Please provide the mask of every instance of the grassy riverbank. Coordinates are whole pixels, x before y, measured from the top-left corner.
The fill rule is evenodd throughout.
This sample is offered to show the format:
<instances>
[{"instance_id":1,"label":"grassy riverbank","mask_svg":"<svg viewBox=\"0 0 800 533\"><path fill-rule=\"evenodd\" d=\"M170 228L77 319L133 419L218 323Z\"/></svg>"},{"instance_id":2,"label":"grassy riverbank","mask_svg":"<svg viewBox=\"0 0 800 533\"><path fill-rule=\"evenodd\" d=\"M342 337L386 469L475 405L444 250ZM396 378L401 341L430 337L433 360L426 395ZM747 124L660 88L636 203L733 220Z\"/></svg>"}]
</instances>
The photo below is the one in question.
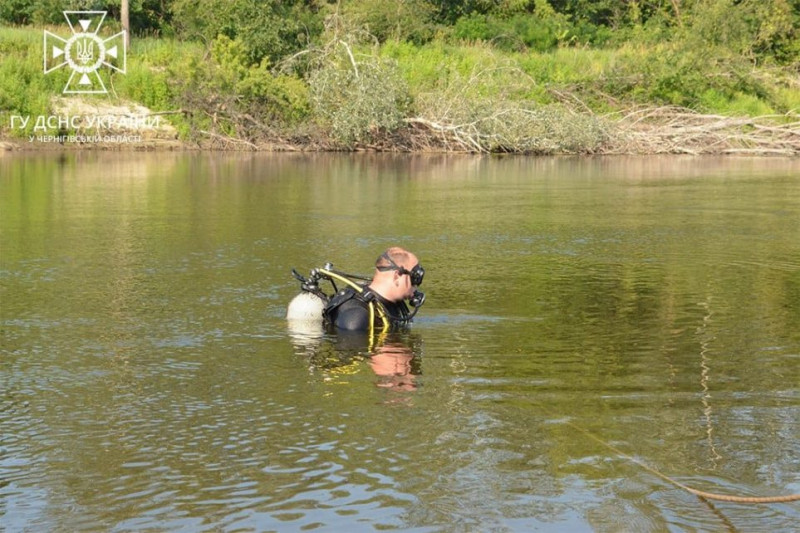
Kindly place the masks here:
<instances>
[{"instance_id":1,"label":"grassy riverbank","mask_svg":"<svg viewBox=\"0 0 800 533\"><path fill-rule=\"evenodd\" d=\"M65 108L92 106L125 114L133 103L147 108L145 115L158 116L184 145L223 149L456 151L534 153L747 153L799 155L800 149L800 62L754 64L749 58L697 39L633 37L611 46L596 47L561 44L542 51L459 37L456 31L418 43L390 38L380 42L357 28L328 28L318 41L275 61L266 56L254 63L249 46L241 39L220 35L206 43L174 38L134 38L128 54L128 72L109 77L109 95L64 99L59 96L69 75L68 68L42 75L42 27L1 27L0 42L0 139L27 142L32 136L80 133L70 127L35 129L36 119L12 124L12 117L40 117L64 112ZM69 35L68 27L47 27L56 34Z\"/></svg>"}]
</instances>

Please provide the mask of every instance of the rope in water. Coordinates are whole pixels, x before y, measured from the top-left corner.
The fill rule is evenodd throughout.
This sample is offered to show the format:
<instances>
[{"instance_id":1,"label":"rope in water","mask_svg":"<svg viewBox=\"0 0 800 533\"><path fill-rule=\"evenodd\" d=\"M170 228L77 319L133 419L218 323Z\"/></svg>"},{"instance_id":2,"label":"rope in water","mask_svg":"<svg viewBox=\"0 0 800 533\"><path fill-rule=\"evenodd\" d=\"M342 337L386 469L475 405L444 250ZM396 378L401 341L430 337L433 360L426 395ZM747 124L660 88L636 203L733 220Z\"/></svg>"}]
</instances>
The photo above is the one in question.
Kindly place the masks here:
<instances>
[{"instance_id":1,"label":"rope in water","mask_svg":"<svg viewBox=\"0 0 800 533\"><path fill-rule=\"evenodd\" d=\"M762 504L773 503L783 503L796 501L800 501L800 494L794 494L778 496L764 497L751 497L719 494L698 490L681 483L631 456L618 448L601 439L583 428L569 421L565 421L568 425L625 458L631 461L656 476L666 481L699 497L713 500L737 503Z\"/></svg>"}]
</instances>

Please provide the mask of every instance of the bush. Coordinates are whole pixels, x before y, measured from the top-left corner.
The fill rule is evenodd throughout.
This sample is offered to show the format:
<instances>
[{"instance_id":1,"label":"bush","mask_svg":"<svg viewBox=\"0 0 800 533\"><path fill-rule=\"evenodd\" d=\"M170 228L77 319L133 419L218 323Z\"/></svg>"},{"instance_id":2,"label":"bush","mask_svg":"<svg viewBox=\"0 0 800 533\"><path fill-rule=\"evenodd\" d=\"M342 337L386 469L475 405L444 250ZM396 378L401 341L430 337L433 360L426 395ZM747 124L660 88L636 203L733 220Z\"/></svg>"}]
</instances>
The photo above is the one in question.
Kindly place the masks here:
<instances>
[{"instance_id":1,"label":"bush","mask_svg":"<svg viewBox=\"0 0 800 533\"><path fill-rule=\"evenodd\" d=\"M708 112L721 112L727 109L767 110L776 107L772 101L777 95L771 83L761 78L745 58L726 53L725 49L680 42L672 42L649 48L625 47L618 52L616 64L601 83L600 88L605 93L637 102L641 104L675 105ZM762 101L762 105L756 106L752 101L746 105L741 105L743 94ZM730 106L733 101L740 101L736 106Z\"/></svg>"},{"instance_id":2,"label":"bush","mask_svg":"<svg viewBox=\"0 0 800 533\"><path fill-rule=\"evenodd\" d=\"M355 25L363 28L372 35L380 42L385 42L389 40L401 41L407 41L419 44L430 41L433 37L435 32L435 26L432 20L435 14L433 4L427 0L408 0L400 2L388 2L384 0L353 0L343 5L344 16L350 18Z\"/></svg>"},{"instance_id":3,"label":"bush","mask_svg":"<svg viewBox=\"0 0 800 533\"><path fill-rule=\"evenodd\" d=\"M345 51L324 57L321 66L313 71L309 79L312 105L317 119L322 126L328 128L334 140L350 148L357 143L368 142L379 132L392 131L401 125L409 104L408 88L393 62L373 56L369 56L357 62L350 60Z\"/></svg>"},{"instance_id":4,"label":"bush","mask_svg":"<svg viewBox=\"0 0 800 533\"><path fill-rule=\"evenodd\" d=\"M61 24L65 22L63 11L68 10L101 10L108 11L108 16L103 24L118 27L119 23L120 0L0 0L0 20L13 24ZM170 27L170 14L167 6L172 0L129 0L131 32L137 35L144 34L148 35L169 33Z\"/></svg>"},{"instance_id":5,"label":"bush","mask_svg":"<svg viewBox=\"0 0 800 533\"><path fill-rule=\"evenodd\" d=\"M169 67L169 76L176 94L176 101L183 108L192 111L191 121L196 130L216 130L227 135L249 138L295 124L305 118L309 111L308 88L302 81L292 76L271 74L267 58L256 65L250 65L245 45L239 40L221 36L213 42L210 61L198 56L188 57L186 61Z\"/></svg>"},{"instance_id":6,"label":"bush","mask_svg":"<svg viewBox=\"0 0 800 533\"><path fill-rule=\"evenodd\" d=\"M682 40L695 46L721 48L740 57L754 57L763 60L770 58L786 64L798 60L800 51L800 12L786 0L708 0L695 4L689 14L685 33L681 35Z\"/></svg>"},{"instance_id":7,"label":"bush","mask_svg":"<svg viewBox=\"0 0 800 533\"><path fill-rule=\"evenodd\" d=\"M473 14L459 19L453 28L453 36L464 41L485 41L505 50L522 50L528 48L539 51L546 51L551 49L567 38L568 33L566 22L558 22L554 19L542 19L534 15L524 14L515 15L509 18L501 18L491 15Z\"/></svg>"},{"instance_id":8,"label":"bush","mask_svg":"<svg viewBox=\"0 0 800 533\"><path fill-rule=\"evenodd\" d=\"M589 114L574 113L558 104L543 105L525 96L527 88L532 80L519 68L509 65L501 68L480 68L467 77L451 76L447 85L435 93L421 94L416 103L418 113L425 123L449 138L448 143L455 143L463 149L490 152L514 152L543 154L562 153L590 153L597 150L606 139L608 129L601 119Z\"/></svg>"},{"instance_id":9,"label":"bush","mask_svg":"<svg viewBox=\"0 0 800 533\"><path fill-rule=\"evenodd\" d=\"M601 25L596 25L586 21L579 21L572 26L571 35L575 43L588 44L597 47L605 46L613 41L615 33L611 28Z\"/></svg>"},{"instance_id":10,"label":"bush","mask_svg":"<svg viewBox=\"0 0 800 533\"><path fill-rule=\"evenodd\" d=\"M173 22L181 35L187 38L200 38L206 43L210 43L220 35L239 42L250 64L259 64L265 57L273 64L283 57L302 49L322 31L322 16L302 3L291 3L274 0L175 0L172 7Z\"/></svg>"},{"instance_id":11,"label":"bush","mask_svg":"<svg viewBox=\"0 0 800 533\"><path fill-rule=\"evenodd\" d=\"M14 24L25 24L32 21L32 6L30 1L26 0L0 0L0 21L3 21Z\"/></svg>"},{"instance_id":12,"label":"bush","mask_svg":"<svg viewBox=\"0 0 800 533\"><path fill-rule=\"evenodd\" d=\"M533 0L533 13L525 12L526 2L516 7L508 6L503 10L486 14L475 12L460 18L453 27L453 36L460 40L473 41L478 40L490 42L501 49L510 50L532 49L539 51L546 51L571 38L572 27L567 17L555 11L546 0Z\"/></svg>"}]
</instances>

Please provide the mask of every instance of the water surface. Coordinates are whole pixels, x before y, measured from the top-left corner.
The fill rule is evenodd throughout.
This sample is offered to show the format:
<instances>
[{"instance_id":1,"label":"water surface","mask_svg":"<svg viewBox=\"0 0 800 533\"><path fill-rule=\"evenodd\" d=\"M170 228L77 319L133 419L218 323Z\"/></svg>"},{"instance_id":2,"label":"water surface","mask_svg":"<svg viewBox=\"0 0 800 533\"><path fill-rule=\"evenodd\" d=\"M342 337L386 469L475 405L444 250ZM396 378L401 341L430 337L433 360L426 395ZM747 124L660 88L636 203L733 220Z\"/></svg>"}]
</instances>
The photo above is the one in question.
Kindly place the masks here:
<instances>
[{"instance_id":1,"label":"water surface","mask_svg":"<svg viewBox=\"0 0 800 533\"><path fill-rule=\"evenodd\" d=\"M748 497L800 493L800 161L783 159L649 158L509 158L425 156L130 154L72 153L0 157L0 527L8 531L366 531L392 529L434 531L789 531L800 521L799 503L751 506L703 501L653 474L635 461L702 490ZM411 330L374 345L289 331L282 315L298 288L290 269L305 271L329 261L346 272L367 273L376 256L392 243L411 247L425 265L427 301Z\"/></svg>"}]
</instances>

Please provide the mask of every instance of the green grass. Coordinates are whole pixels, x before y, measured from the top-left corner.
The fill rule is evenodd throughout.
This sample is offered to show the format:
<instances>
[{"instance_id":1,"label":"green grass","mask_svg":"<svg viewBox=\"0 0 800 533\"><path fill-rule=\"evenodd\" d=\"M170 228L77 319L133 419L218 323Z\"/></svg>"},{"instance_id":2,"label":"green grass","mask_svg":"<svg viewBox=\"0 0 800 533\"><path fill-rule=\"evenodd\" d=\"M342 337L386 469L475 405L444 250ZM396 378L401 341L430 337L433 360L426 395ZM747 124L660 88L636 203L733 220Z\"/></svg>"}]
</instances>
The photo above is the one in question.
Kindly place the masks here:
<instances>
[{"instance_id":1,"label":"green grass","mask_svg":"<svg viewBox=\"0 0 800 533\"><path fill-rule=\"evenodd\" d=\"M0 63L0 130L10 128L10 118L15 115L23 117L45 115L49 112L50 95L59 92L68 79L68 74L59 72L44 75L42 53L43 33L28 29L0 27L0 55L3 59ZM26 128L14 130L14 134L21 137L32 133L35 119L29 122Z\"/></svg>"},{"instance_id":2,"label":"green grass","mask_svg":"<svg viewBox=\"0 0 800 533\"><path fill-rule=\"evenodd\" d=\"M115 76L114 86L119 97L135 101L155 111L165 111L173 109L175 105L175 97L173 89L171 88L177 66L186 64L191 57L202 57L203 49L199 44L152 38L134 39L129 51L126 74Z\"/></svg>"},{"instance_id":3,"label":"green grass","mask_svg":"<svg viewBox=\"0 0 800 533\"><path fill-rule=\"evenodd\" d=\"M205 50L199 44L182 42L169 39L142 38L133 40L128 55L126 74L115 74L114 79L115 98L136 102L155 112L176 110L182 107L176 87L176 78L180 78L180 71L194 58L201 58ZM169 116L169 122L175 126L183 138L190 136L190 126L185 117L179 114Z\"/></svg>"}]
</instances>

